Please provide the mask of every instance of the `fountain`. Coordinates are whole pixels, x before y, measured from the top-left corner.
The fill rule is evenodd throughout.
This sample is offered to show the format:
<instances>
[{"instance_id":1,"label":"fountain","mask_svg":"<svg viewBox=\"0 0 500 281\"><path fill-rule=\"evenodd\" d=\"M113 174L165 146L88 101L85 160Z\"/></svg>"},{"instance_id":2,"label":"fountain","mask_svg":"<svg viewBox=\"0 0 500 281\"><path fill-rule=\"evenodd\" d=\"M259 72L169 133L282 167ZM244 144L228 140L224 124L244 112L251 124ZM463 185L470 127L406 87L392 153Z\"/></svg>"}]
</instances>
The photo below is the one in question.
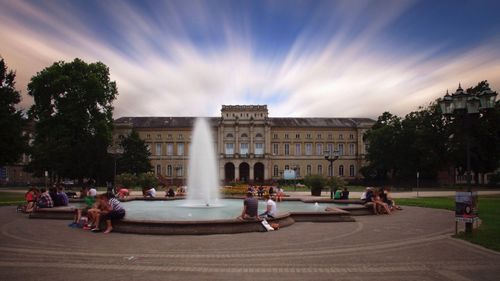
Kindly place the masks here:
<instances>
[{"instance_id":1,"label":"fountain","mask_svg":"<svg viewBox=\"0 0 500 281\"><path fill-rule=\"evenodd\" d=\"M189 155L189 171L187 195L187 201L181 206L190 207L220 207L219 196L219 184L215 152L211 129L207 121L202 118L197 118L194 127Z\"/></svg>"}]
</instances>

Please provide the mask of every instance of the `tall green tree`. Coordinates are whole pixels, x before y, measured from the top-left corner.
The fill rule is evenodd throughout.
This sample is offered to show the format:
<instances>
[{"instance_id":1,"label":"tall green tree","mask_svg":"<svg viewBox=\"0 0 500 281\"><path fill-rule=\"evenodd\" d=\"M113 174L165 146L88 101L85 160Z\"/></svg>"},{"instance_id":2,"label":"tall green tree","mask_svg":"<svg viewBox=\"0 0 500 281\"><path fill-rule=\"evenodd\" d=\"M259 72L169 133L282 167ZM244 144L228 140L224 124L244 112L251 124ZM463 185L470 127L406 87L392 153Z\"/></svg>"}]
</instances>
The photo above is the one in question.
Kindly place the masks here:
<instances>
[{"instance_id":1,"label":"tall green tree","mask_svg":"<svg viewBox=\"0 0 500 281\"><path fill-rule=\"evenodd\" d=\"M16 75L14 71L6 69L8 68L3 58L0 61L0 143L0 148L2 148L2 152L0 154L0 166L13 163L19 160L21 155L25 152L26 148L27 139L23 134L23 130L26 124L26 121L23 117L23 112L15 108L21 102L20 93L15 88L15 79Z\"/></svg>"},{"instance_id":2,"label":"tall green tree","mask_svg":"<svg viewBox=\"0 0 500 281\"><path fill-rule=\"evenodd\" d=\"M36 121L36 135L34 139L31 168L38 176L46 170L50 172L53 177L81 179L85 178L98 178L102 172L104 163L109 163L109 157L106 151L111 139L113 127L112 113L113 109L112 103L117 95L116 83L110 80L108 67L100 62L89 64L77 58L71 62L57 62L39 72L33 77L28 85L28 92L34 99L34 103L29 112L31 118Z\"/></svg>"},{"instance_id":3,"label":"tall green tree","mask_svg":"<svg viewBox=\"0 0 500 281\"><path fill-rule=\"evenodd\" d=\"M134 130L132 130L131 134L127 137L122 140L121 144L124 149L123 155L119 158L118 163L118 173L125 173L136 174L145 173L151 171L152 167L149 158L151 154L146 145L145 141L140 138L138 133Z\"/></svg>"},{"instance_id":4,"label":"tall green tree","mask_svg":"<svg viewBox=\"0 0 500 281\"><path fill-rule=\"evenodd\" d=\"M460 174L465 174L467 165L466 150L467 137L470 141L471 169L475 175L492 172L500 166L500 105L498 101L494 108L477 114L468 114L467 116L459 114L447 117L449 138L448 149L451 155L450 164L458 168ZM476 86L466 89L467 93L475 95L487 88L489 89L489 85L487 81L481 81Z\"/></svg>"}]
</instances>

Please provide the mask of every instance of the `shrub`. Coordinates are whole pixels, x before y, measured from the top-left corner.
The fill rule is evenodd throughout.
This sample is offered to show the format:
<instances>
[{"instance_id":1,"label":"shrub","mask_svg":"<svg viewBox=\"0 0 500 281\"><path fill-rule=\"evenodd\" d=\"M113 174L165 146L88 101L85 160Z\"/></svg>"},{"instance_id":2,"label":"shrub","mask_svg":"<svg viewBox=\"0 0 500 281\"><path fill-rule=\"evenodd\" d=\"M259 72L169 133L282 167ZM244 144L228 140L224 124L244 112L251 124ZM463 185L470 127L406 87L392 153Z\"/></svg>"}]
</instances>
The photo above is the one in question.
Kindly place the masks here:
<instances>
[{"instance_id":1,"label":"shrub","mask_svg":"<svg viewBox=\"0 0 500 281\"><path fill-rule=\"evenodd\" d=\"M321 192L323 187L325 184L325 179L323 176L319 175L309 175L305 177L304 182L311 190L311 195L314 196L321 196Z\"/></svg>"},{"instance_id":2,"label":"shrub","mask_svg":"<svg viewBox=\"0 0 500 281\"><path fill-rule=\"evenodd\" d=\"M128 173L123 173L121 174L116 176L116 180L115 180L117 184L120 184L126 187L131 188L135 186L137 186L137 178L135 175Z\"/></svg>"},{"instance_id":3,"label":"shrub","mask_svg":"<svg viewBox=\"0 0 500 281\"><path fill-rule=\"evenodd\" d=\"M336 176L334 176L327 180L326 185L330 187L331 188L336 189L340 189L346 186L346 182L341 178Z\"/></svg>"},{"instance_id":4,"label":"shrub","mask_svg":"<svg viewBox=\"0 0 500 281\"><path fill-rule=\"evenodd\" d=\"M143 173L139 174L138 178L137 183L140 187L157 187L159 182L156 176L151 172L147 172L149 173Z\"/></svg>"}]
</instances>

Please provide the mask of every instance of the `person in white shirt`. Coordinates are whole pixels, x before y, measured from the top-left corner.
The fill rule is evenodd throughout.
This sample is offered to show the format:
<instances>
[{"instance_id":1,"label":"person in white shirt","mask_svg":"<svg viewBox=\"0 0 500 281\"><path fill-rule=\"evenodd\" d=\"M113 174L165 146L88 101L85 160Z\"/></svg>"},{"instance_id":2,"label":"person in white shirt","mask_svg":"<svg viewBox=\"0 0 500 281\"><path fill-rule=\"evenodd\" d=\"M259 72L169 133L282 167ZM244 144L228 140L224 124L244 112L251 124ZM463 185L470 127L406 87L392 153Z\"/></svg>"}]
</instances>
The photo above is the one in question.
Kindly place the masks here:
<instances>
[{"instance_id":1,"label":"person in white shirt","mask_svg":"<svg viewBox=\"0 0 500 281\"><path fill-rule=\"evenodd\" d=\"M93 187L91 185L90 189L89 187L88 196L92 197L96 197L97 193L97 190Z\"/></svg>"},{"instance_id":2,"label":"person in white shirt","mask_svg":"<svg viewBox=\"0 0 500 281\"><path fill-rule=\"evenodd\" d=\"M260 217L269 218L274 218L276 214L277 210L277 208L276 203L272 200L268 194L264 195L264 200L266 200L266 210L264 213L260 214Z\"/></svg>"}]
</instances>

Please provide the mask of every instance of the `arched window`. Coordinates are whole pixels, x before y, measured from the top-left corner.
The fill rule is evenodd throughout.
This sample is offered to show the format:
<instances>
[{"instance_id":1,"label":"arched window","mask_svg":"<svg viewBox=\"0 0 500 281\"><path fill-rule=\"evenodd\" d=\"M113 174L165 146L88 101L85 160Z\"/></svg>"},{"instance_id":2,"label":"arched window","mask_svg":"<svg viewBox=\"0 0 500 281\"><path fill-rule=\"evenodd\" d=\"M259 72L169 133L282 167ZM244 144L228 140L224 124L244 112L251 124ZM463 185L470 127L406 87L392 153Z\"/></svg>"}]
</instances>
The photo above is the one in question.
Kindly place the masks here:
<instances>
[{"instance_id":1,"label":"arched window","mask_svg":"<svg viewBox=\"0 0 500 281\"><path fill-rule=\"evenodd\" d=\"M226 135L226 138L233 138L234 137L233 134L229 133Z\"/></svg>"},{"instance_id":2,"label":"arched window","mask_svg":"<svg viewBox=\"0 0 500 281\"><path fill-rule=\"evenodd\" d=\"M263 137L262 134L258 133L256 134L256 138L262 138Z\"/></svg>"},{"instance_id":3,"label":"arched window","mask_svg":"<svg viewBox=\"0 0 500 281\"><path fill-rule=\"evenodd\" d=\"M349 169L349 173L351 177L354 177L355 175L355 169L354 165L350 165Z\"/></svg>"},{"instance_id":4,"label":"arched window","mask_svg":"<svg viewBox=\"0 0 500 281\"><path fill-rule=\"evenodd\" d=\"M159 163L156 168L156 173L157 175L161 175L161 166Z\"/></svg>"},{"instance_id":5,"label":"arched window","mask_svg":"<svg viewBox=\"0 0 500 281\"><path fill-rule=\"evenodd\" d=\"M241 138L248 138L248 135L245 133L244 132L241 136Z\"/></svg>"},{"instance_id":6,"label":"arched window","mask_svg":"<svg viewBox=\"0 0 500 281\"><path fill-rule=\"evenodd\" d=\"M311 165L307 165L306 170L307 175L311 175L311 171L312 169Z\"/></svg>"},{"instance_id":7,"label":"arched window","mask_svg":"<svg viewBox=\"0 0 500 281\"><path fill-rule=\"evenodd\" d=\"M317 171L319 175L322 175L323 173L323 166L322 165L318 165L317 167Z\"/></svg>"},{"instance_id":8,"label":"arched window","mask_svg":"<svg viewBox=\"0 0 500 281\"><path fill-rule=\"evenodd\" d=\"M167 167L167 175L168 177L172 177L172 167L173 166L169 165Z\"/></svg>"},{"instance_id":9,"label":"arched window","mask_svg":"<svg viewBox=\"0 0 500 281\"><path fill-rule=\"evenodd\" d=\"M278 165L274 165L273 170L273 175L274 177L278 177L278 176L279 170L278 172L279 168L278 170Z\"/></svg>"},{"instance_id":10,"label":"arched window","mask_svg":"<svg viewBox=\"0 0 500 281\"><path fill-rule=\"evenodd\" d=\"M345 166L341 165L339 167L339 176L344 176L344 167Z\"/></svg>"}]
</instances>

